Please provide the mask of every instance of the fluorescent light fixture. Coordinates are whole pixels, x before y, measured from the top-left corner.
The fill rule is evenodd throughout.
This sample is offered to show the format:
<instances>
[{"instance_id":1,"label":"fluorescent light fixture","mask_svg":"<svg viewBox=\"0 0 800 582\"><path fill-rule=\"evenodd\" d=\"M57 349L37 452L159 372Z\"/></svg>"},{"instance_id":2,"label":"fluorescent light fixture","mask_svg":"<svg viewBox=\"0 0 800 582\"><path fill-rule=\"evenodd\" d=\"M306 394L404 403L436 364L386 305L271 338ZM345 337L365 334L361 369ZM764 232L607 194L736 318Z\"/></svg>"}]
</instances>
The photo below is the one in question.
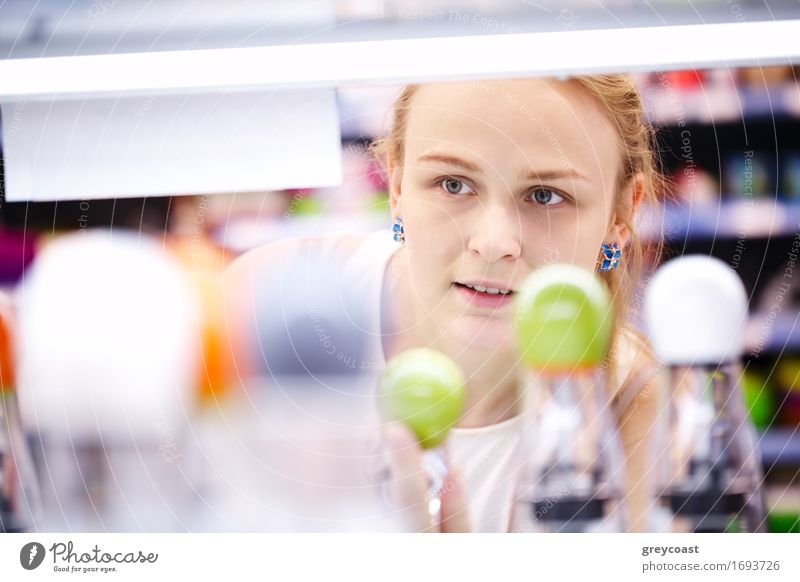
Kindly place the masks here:
<instances>
[{"instance_id":1,"label":"fluorescent light fixture","mask_svg":"<svg viewBox=\"0 0 800 582\"><path fill-rule=\"evenodd\" d=\"M0 99L16 96L63 96L69 94L112 94L160 91L167 92L227 88L312 88L365 83L376 84L518 76L557 76L578 74L781 64L795 62L800 53L800 20L784 20L717 24L589 30L316 44L29 59L0 60Z\"/></svg>"}]
</instances>

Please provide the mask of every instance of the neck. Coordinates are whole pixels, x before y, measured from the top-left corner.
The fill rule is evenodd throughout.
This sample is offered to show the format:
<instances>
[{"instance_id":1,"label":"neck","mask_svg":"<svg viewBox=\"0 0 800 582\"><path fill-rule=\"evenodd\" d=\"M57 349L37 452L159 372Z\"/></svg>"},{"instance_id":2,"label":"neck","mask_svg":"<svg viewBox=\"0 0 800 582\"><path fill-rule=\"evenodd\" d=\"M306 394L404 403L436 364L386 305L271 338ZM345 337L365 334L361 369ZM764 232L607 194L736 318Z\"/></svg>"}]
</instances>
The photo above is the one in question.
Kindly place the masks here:
<instances>
[{"instance_id":1,"label":"neck","mask_svg":"<svg viewBox=\"0 0 800 582\"><path fill-rule=\"evenodd\" d=\"M420 319L412 299L413 295L404 272L404 249L400 249L391 257L384 276L383 310L382 334L389 337L384 342L384 350L387 360L405 350L417 347L428 347L446 354L460 366L467 380L467 402L463 413L456 426L463 428L474 428L498 423L509 419L518 414L518 378L517 359L514 353L499 353L465 348L462 343L457 345L447 335L417 324ZM430 318L421 318L424 322Z\"/></svg>"},{"instance_id":2,"label":"neck","mask_svg":"<svg viewBox=\"0 0 800 582\"><path fill-rule=\"evenodd\" d=\"M467 378L467 401L465 410L457 424L458 427L469 428L491 425L507 420L518 414L518 378L515 366L515 357L495 354L487 361L487 353L478 353L460 352L456 361L461 367Z\"/></svg>"}]
</instances>

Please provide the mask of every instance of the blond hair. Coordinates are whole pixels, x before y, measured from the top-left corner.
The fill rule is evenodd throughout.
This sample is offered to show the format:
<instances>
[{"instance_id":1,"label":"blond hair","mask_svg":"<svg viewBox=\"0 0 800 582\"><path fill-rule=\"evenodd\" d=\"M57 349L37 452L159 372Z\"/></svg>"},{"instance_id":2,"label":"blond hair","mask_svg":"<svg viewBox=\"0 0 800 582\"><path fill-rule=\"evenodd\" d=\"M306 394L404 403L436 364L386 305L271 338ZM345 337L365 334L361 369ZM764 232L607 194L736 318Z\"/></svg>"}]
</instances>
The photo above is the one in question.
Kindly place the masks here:
<instances>
[{"instance_id":1,"label":"blond hair","mask_svg":"<svg viewBox=\"0 0 800 582\"><path fill-rule=\"evenodd\" d=\"M665 197L668 183L662 172L656 150L655 131L647 120L643 102L635 82L628 74L606 74L576 77L565 82L574 82L602 106L619 137L621 163L617 175L615 210L623 205L622 190L631 178L639 172L644 176L644 186L641 192L641 203L653 208ZM646 259L660 257L664 243L660 236L645 246L634 225L626 222L631 234L630 242L623 251L623 260L619 268L601 274L612 294L615 315L614 338L629 319L632 298ZM370 151L380 165L385 168L390 158L400 169L404 165L404 140L412 101L421 85L412 84L404 87L392 107L393 120L386 136L373 142L370 146Z\"/></svg>"}]
</instances>

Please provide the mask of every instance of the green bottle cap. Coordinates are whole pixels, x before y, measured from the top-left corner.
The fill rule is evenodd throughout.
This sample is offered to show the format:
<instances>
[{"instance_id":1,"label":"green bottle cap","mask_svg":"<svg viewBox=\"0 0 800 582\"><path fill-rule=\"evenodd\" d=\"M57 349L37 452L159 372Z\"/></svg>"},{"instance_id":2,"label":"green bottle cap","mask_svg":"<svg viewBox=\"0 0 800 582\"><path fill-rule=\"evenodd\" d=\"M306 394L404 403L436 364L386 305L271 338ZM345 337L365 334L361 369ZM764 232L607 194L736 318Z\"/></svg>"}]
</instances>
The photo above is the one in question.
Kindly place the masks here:
<instances>
[{"instance_id":1,"label":"green bottle cap","mask_svg":"<svg viewBox=\"0 0 800 582\"><path fill-rule=\"evenodd\" d=\"M600 365L607 352L613 319L610 294L603 283L592 273L580 267L567 264L554 264L537 269L524 282L516 298L515 329L519 353L524 362L537 369L556 372L570 371L578 367L594 367Z\"/></svg>"},{"instance_id":2,"label":"green bottle cap","mask_svg":"<svg viewBox=\"0 0 800 582\"><path fill-rule=\"evenodd\" d=\"M465 379L461 370L449 357L435 350L424 348L418 348L403 352L389 362L381 377L378 388L379 407L385 418L405 422L416 435L423 448L435 447L443 442L449 430L457 421L462 413L466 397Z\"/></svg>"}]
</instances>

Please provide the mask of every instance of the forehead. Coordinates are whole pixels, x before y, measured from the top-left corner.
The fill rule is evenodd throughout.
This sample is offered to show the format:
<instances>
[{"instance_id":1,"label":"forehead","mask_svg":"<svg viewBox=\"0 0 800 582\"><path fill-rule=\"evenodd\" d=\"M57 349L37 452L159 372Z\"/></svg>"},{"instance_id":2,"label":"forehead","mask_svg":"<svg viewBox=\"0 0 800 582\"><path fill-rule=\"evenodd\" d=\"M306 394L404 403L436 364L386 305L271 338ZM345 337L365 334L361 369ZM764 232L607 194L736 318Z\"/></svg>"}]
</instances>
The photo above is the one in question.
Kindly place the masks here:
<instances>
[{"instance_id":1,"label":"forehead","mask_svg":"<svg viewBox=\"0 0 800 582\"><path fill-rule=\"evenodd\" d=\"M528 168L541 169L571 165L597 179L609 180L615 176L620 159L619 138L610 118L600 103L575 83L544 79L511 80L425 84L421 86L411 101L405 136L407 161L412 162L414 157L435 148L463 153L482 163L499 167L511 164Z\"/></svg>"}]
</instances>

